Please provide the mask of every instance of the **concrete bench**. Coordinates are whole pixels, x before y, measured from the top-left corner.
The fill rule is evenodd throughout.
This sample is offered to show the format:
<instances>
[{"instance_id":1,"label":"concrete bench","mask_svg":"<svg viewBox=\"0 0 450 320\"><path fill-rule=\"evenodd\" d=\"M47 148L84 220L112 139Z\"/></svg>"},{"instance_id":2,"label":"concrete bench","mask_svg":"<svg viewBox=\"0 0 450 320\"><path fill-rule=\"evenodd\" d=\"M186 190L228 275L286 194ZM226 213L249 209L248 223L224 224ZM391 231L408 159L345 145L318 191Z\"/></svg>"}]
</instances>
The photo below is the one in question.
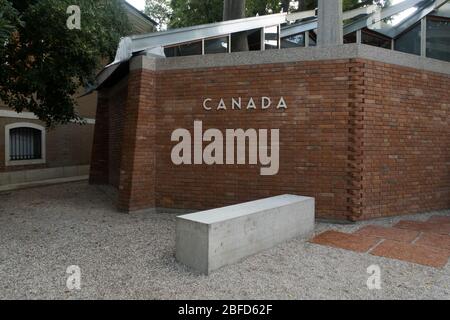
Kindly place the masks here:
<instances>
[{"instance_id":1,"label":"concrete bench","mask_svg":"<svg viewBox=\"0 0 450 320\"><path fill-rule=\"evenodd\" d=\"M270 198L181 216L177 217L176 230L176 257L178 261L201 273L207 274L223 266L234 263L246 257L275 246L287 240L297 237L308 237L313 234L315 215L315 203L314 198L291 195L284 195Z\"/></svg>"}]
</instances>

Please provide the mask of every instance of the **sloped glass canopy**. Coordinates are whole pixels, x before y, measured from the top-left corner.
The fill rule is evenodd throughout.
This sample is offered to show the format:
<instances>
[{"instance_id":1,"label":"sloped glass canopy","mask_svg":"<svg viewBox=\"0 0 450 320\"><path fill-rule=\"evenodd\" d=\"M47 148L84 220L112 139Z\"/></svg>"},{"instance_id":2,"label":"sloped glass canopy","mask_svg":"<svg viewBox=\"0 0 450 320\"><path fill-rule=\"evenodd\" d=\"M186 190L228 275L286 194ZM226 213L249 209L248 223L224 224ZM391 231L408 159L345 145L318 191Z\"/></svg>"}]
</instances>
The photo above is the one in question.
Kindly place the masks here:
<instances>
[{"instance_id":1,"label":"sloped glass canopy","mask_svg":"<svg viewBox=\"0 0 450 320\"><path fill-rule=\"evenodd\" d=\"M240 51L265 50L314 46L316 42L316 32L318 27L317 10L313 10L288 14L284 13L274 14L177 29L144 35L127 37L121 40L114 64L126 61L136 54L149 53L165 57L226 53ZM343 13L344 27L344 43L359 43L421 55L448 61L449 42L448 33L450 14L450 5L449 0L391 0L389 5L382 8L376 5L366 5ZM242 45L241 40L247 44Z\"/></svg>"}]
</instances>

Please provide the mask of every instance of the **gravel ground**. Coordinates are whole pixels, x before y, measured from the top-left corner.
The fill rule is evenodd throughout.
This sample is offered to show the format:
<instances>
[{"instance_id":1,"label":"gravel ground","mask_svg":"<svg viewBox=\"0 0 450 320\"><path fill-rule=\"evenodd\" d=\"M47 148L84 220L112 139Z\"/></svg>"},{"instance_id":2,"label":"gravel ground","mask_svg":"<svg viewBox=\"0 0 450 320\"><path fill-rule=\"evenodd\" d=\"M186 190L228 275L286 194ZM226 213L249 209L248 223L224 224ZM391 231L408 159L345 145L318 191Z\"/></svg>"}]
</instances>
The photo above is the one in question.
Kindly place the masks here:
<instances>
[{"instance_id":1,"label":"gravel ground","mask_svg":"<svg viewBox=\"0 0 450 320\"><path fill-rule=\"evenodd\" d=\"M443 269L435 269L414 264L310 244L304 240L296 239L270 250L248 258L237 264L220 269L208 277L191 273L187 268L177 263L174 258L175 215L142 213L127 215L116 212L110 201L113 195L110 189L90 186L84 182L4 193L0 193L0 299L401 299L450 299L450 263ZM79 265L82 273L81 291L69 291L66 287L66 268L71 265ZM380 265L382 273L382 290L368 290L366 283L369 276L365 270L372 264ZM335 225L317 222L316 233L328 229L352 231L367 223L352 225ZM425 220L432 214L450 215L450 211L406 217L410 219ZM401 218L370 221L369 224L390 225Z\"/></svg>"}]
</instances>

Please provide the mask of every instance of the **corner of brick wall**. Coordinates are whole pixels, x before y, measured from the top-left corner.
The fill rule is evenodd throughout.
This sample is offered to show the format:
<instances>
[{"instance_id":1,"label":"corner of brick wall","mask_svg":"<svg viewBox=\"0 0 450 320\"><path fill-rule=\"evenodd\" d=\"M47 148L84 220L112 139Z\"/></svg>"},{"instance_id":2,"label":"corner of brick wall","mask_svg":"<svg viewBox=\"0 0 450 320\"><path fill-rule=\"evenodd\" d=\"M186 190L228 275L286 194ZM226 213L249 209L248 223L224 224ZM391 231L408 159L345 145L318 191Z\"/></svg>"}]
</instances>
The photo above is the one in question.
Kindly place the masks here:
<instances>
[{"instance_id":1,"label":"corner of brick wall","mask_svg":"<svg viewBox=\"0 0 450 320\"><path fill-rule=\"evenodd\" d=\"M357 59L351 59L349 65L350 82L349 105L349 116L348 121L349 127L348 156L348 196L347 200L348 206L348 219L352 221L358 220L363 214L363 154L364 132L364 92L365 88L364 69L364 62Z\"/></svg>"},{"instance_id":2,"label":"corner of brick wall","mask_svg":"<svg viewBox=\"0 0 450 320\"><path fill-rule=\"evenodd\" d=\"M120 167L120 174L119 197L118 208L123 211L130 212L155 207L155 180L156 152L155 148L156 140L156 108L155 85L155 73L152 71L142 69L130 71L128 81L128 96L125 108L125 115L121 147L122 151Z\"/></svg>"},{"instance_id":3,"label":"corner of brick wall","mask_svg":"<svg viewBox=\"0 0 450 320\"><path fill-rule=\"evenodd\" d=\"M450 146L450 79L449 75L364 59L364 87L363 98L364 142L360 156L363 156L362 199L362 214L357 218L360 220L449 209L450 205Z\"/></svg>"},{"instance_id":4,"label":"corner of brick wall","mask_svg":"<svg viewBox=\"0 0 450 320\"><path fill-rule=\"evenodd\" d=\"M211 81L208 94L216 97L223 96L224 83L228 98L235 92L228 87L243 79L253 85L247 89L249 96L267 88L253 81L255 68L235 67L219 74L216 69L174 71L157 74L148 70L133 70L124 82L124 91L120 101L111 96L109 101L100 98L94 140L91 183L108 183L108 171L113 172L119 188L119 209L128 212L160 206L179 208L206 208L240 202L281 192L316 196L319 200L318 211L321 217L357 220L450 208L450 182L448 175L450 166L449 129L450 96L448 90L449 76L362 59L351 59L342 61L291 64L276 66L262 66L257 70L260 80L275 74L279 78L272 88L277 95L296 88L293 84L302 83L298 96L305 94L301 103L305 111L321 109L313 114L306 114L309 118L301 132L296 131L299 125L291 126L292 135L304 140L305 144L293 144L287 139L286 163L279 178L263 181L264 189L259 188L250 168L243 168L238 175L227 175L223 168L214 168L203 175L205 167L187 168L173 168L168 160L170 155L169 130L175 126L187 126L197 117L203 117L198 98L205 94L205 82ZM230 112L227 119L252 123L258 120L262 123L279 120L271 114L255 112L251 117ZM118 126L124 133L113 135L106 133L114 129L114 109L120 109L117 119L123 119ZM220 128L224 125L223 117L214 117L209 123ZM200 181L206 190L221 190L216 194L205 195L205 189L193 188ZM323 131L322 135L315 136L317 124L334 131ZM302 174L301 180L291 173L292 167ZM183 183L178 183L173 177L183 173ZM288 124L294 117L286 117L280 125ZM338 106L332 117L324 113ZM329 141L338 141L340 145L329 147ZM327 149L318 148L324 140ZM186 91L186 80L193 84ZM156 96L156 78L158 74L158 92ZM173 104L183 106L174 111ZM114 103L117 108L107 109ZM297 68L302 68L303 73L297 72ZM339 77L331 78L338 71ZM336 159L342 160L337 167Z\"/></svg>"}]
</instances>

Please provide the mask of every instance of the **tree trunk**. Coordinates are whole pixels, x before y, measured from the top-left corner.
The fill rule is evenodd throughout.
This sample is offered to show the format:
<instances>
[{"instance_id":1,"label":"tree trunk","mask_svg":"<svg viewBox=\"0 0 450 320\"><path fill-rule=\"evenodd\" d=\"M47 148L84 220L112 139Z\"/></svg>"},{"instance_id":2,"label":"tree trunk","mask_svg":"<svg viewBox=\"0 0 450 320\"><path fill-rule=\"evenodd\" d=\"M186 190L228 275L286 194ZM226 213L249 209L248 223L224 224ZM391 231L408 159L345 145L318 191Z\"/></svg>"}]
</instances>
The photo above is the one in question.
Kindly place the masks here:
<instances>
[{"instance_id":1,"label":"tree trunk","mask_svg":"<svg viewBox=\"0 0 450 320\"><path fill-rule=\"evenodd\" d=\"M299 2L299 6L298 11L302 11L311 10L315 9L317 6L317 0L300 0Z\"/></svg>"},{"instance_id":2,"label":"tree trunk","mask_svg":"<svg viewBox=\"0 0 450 320\"><path fill-rule=\"evenodd\" d=\"M223 20L225 21L229 20L245 18L245 0L224 0Z\"/></svg>"},{"instance_id":3,"label":"tree trunk","mask_svg":"<svg viewBox=\"0 0 450 320\"><path fill-rule=\"evenodd\" d=\"M223 21L245 18L245 12L246 8L245 4L245 0L224 0L223 15ZM231 46L232 52L249 51L248 41L247 36L247 32L240 33L236 33L232 35L232 44Z\"/></svg>"},{"instance_id":4,"label":"tree trunk","mask_svg":"<svg viewBox=\"0 0 450 320\"><path fill-rule=\"evenodd\" d=\"M281 5L283 12L289 12L290 5L290 1L292 0L282 0L281 3Z\"/></svg>"}]
</instances>

